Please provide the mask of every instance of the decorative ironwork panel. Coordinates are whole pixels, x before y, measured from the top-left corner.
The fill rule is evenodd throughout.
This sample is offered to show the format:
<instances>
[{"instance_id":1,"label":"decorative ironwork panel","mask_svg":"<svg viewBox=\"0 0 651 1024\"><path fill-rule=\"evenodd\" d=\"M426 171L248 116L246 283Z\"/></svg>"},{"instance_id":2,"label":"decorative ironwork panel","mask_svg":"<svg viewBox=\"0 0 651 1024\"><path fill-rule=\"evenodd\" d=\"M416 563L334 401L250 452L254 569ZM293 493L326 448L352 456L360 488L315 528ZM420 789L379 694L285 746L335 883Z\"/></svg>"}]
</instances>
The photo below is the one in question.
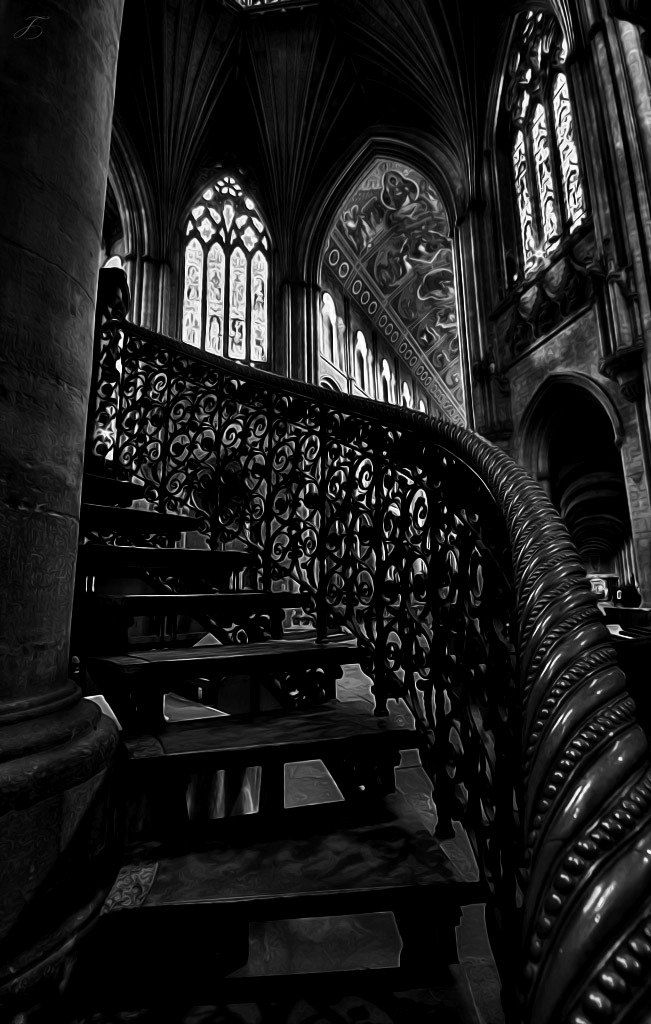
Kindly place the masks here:
<instances>
[{"instance_id":1,"label":"decorative ironwork panel","mask_svg":"<svg viewBox=\"0 0 651 1024\"><path fill-rule=\"evenodd\" d=\"M645 968L651 947L651 764L647 743L584 570L565 528L544 493L501 450L456 425L273 376L195 350L126 323L111 321L100 330L98 405L104 423L103 452L127 475L145 479L147 499L159 510L194 514L214 545L252 549L260 555L264 586L301 593L322 637L333 625L351 631L358 639L362 664L373 678L376 713L382 714L390 697L402 697L414 714L423 764L432 782L440 835L449 835L457 818L470 836L481 875L488 887L487 911L493 948L505 982L517 974L521 1017L535 1024L642 1019L637 1011L649 1005L651 976Z\"/></svg>"},{"instance_id":2,"label":"decorative ironwork panel","mask_svg":"<svg viewBox=\"0 0 651 1024\"><path fill-rule=\"evenodd\" d=\"M303 594L305 608L315 614L319 636L344 625L358 637L362 662L373 678L377 713L384 714L388 697L404 697L417 719L424 765L434 781L440 834L452 835L452 818L464 819L484 873L498 892L507 884L501 864L507 859L493 822L510 832L509 848L514 849L513 770L504 771L493 747L512 749L502 735L517 728L507 713L512 704L513 611L506 540L491 496L459 459L431 441L429 419L406 410L390 425L370 400L341 406L336 395L328 402L321 390L273 379L213 357L190 354L175 343L130 326L124 340L116 455L125 472L145 479L151 505L159 510L195 515L214 545L248 547L261 555L263 586Z\"/></svg>"}]
</instances>

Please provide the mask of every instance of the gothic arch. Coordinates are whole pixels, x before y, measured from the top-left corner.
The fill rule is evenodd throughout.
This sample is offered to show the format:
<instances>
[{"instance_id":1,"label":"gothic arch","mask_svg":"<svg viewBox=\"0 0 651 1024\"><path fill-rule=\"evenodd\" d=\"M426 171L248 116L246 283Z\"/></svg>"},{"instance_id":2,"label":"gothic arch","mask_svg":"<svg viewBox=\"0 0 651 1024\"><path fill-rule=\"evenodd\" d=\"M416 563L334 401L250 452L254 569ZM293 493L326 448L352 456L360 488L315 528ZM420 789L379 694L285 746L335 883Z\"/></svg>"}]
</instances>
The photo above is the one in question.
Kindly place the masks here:
<instances>
[{"instance_id":1,"label":"gothic arch","mask_svg":"<svg viewBox=\"0 0 651 1024\"><path fill-rule=\"evenodd\" d=\"M624 552L631 546L631 523L620 449L623 438L623 427L617 411L603 389L593 380L578 373L559 373L551 375L537 390L521 422L522 460L525 467L541 484L563 517L587 570L599 572L614 571L622 576Z\"/></svg>"},{"instance_id":2,"label":"gothic arch","mask_svg":"<svg viewBox=\"0 0 651 1024\"><path fill-rule=\"evenodd\" d=\"M303 270L304 278L307 282L318 283L321 257L326 241L340 208L355 185L372 167L376 161L383 158L403 162L431 181L442 199L450 225L455 223L463 208L469 186L451 160L440 157L440 164L423 157L424 147L414 142L412 133L410 142L399 140L399 134L405 130L400 128L392 139L374 136L355 149L348 150L339 161L339 169L332 183L316 208L316 213L306 239Z\"/></svg>"},{"instance_id":3,"label":"gothic arch","mask_svg":"<svg viewBox=\"0 0 651 1024\"><path fill-rule=\"evenodd\" d=\"M486 157L484 179L491 206L495 262L492 272L495 287L501 292L509 289L520 263L520 226L515 208L516 195L513 183L511 189L504 189L504 180L512 177L512 157L511 150L513 139L509 138L508 117L505 107L505 91L515 39L515 31L524 12L532 10L553 15L561 30L565 43L567 55L565 65L569 68L582 35L581 22L576 0L529 0L518 6L505 25L499 42L492 76L490 82L483 137L483 150ZM581 140L582 130L574 95L571 104L568 96L578 152L582 151ZM590 203L584 166L581 183L588 214ZM559 195L556 205L564 205ZM556 135L554 129L550 126L550 134ZM579 155L579 167L583 163Z\"/></svg>"},{"instance_id":4,"label":"gothic arch","mask_svg":"<svg viewBox=\"0 0 651 1024\"><path fill-rule=\"evenodd\" d=\"M535 391L526 408L520 422L519 432L521 440L519 455L519 461L535 479L544 479L545 466L540 466L540 459L544 457L551 427L551 418L554 413L554 398L560 388L568 389L564 394L582 392L591 396L602 408L610 421L613 434L613 440L617 448L621 448L625 435L625 428L619 412L605 389L597 382L586 374L570 371L563 371L550 374Z\"/></svg>"},{"instance_id":5,"label":"gothic arch","mask_svg":"<svg viewBox=\"0 0 651 1024\"><path fill-rule=\"evenodd\" d=\"M384 152L367 161L368 150L352 166L345 178L348 189L329 220L316 274L322 287L336 286L362 317L385 348L400 359L411 380L430 392L441 415L463 423L465 414L460 353L455 256L450 229L450 206L440 194L433 178L419 169L423 161L406 162ZM351 358L354 365L354 341L350 341Z\"/></svg>"},{"instance_id":6,"label":"gothic arch","mask_svg":"<svg viewBox=\"0 0 651 1024\"><path fill-rule=\"evenodd\" d=\"M207 352L251 363L267 363L269 359L271 240L261 213L253 198L236 177L219 169L206 178L199 191L194 196L180 224L182 240L183 278L181 339Z\"/></svg>"}]
</instances>

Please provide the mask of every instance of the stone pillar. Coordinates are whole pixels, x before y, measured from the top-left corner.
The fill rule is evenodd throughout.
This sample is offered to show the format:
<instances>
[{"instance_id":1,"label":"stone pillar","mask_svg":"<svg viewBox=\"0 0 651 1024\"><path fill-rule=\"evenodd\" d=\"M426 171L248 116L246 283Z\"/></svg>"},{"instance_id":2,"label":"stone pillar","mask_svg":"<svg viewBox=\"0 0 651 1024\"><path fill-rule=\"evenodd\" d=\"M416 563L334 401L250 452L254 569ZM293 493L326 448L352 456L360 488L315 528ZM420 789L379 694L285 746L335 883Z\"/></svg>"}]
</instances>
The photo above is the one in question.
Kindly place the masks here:
<instances>
[{"instance_id":1,"label":"stone pillar","mask_svg":"<svg viewBox=\"0 0 651 1024\"><path fill-rule=\"evenodd\" d=\"M74 583L86 416L90 382L94 314L122 5L123 0L41 0L36 8L23 0L0 3L0 310L0 535L0 816L0 937L8 944L12 962L0 972L0 994L28 986L46 958L52 958L71 936L59 923L67 915L67 889L81 873L69 862L101 786L116 743L114 728L68 679L68 643ZM63 858L67 872L58 871Z\"/></svg>"},{"instance_id":2,"label":"stone pillar","mask_svg":"<svg viewBox=\"0 0 651 1024\"><path fill-rule=\"evenodd\" d=\"M318 382L318 303L321 289L302 280L284 282L281 291L282 328L277 335L283 339L283 352L274 354L273 370L294 379L314 383Z\"/></svg>"},{"instance_id":3,"label":"stone pillar","mask_svg":"<svg viewBox=\"0 0 651 1024\"><path fill-rule=\"evenodd\" d=\"M480 270L491 266L486 235L488 228L484 204L472 202L465 217L457 222L453 235L461 366L464 378L468 421L468 426L493 441L506 447L512 432L509 383L501 368L502 356L491 339L486 312L486 285Z\"/></svg>"},{"instance_id":4,"label":"stone pillar","mask_svg":"<svg viewBox=\"0 0 651 1024\"><path fill-rule=\"evenodd\" d=\"M651 394L648 383L651 378L651 201L648 191L648 177L651 164L651 108L648 91L649 71L638 30L632 23L645 27L649 3L632 0L579 0L587 47L573 70L578 119L584 134L584 151L591 156L586 165L592 199L594 221L600 254L592 267L602 281L605 335L604 358L600 371L619 383L623 396L635 406L635 417L622 450L637 562L645 604L651 600L651 426Z\"/></svg>"}]
</instances>

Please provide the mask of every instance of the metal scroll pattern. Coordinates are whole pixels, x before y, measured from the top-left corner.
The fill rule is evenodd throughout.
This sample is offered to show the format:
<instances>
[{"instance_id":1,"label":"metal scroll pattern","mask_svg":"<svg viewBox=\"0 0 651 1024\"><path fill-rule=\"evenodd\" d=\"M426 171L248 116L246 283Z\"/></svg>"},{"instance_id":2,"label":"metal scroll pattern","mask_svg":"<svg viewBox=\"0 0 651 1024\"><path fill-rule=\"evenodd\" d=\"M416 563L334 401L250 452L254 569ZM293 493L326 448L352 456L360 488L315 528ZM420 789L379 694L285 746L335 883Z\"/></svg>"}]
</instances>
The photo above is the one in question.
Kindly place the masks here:
<instances>
[{"instance_id":1,"label":"metal scroll pattern","mask_svg":"<svg viewBox=\"0 0 651 1024\"><path fill-rule=\"evenodd\" d=\"M506 983L515 970L521 1015L532 1024L642 1021L651 996L651 773L647 745L582 566L565 529L544 494L503 452L461 427L283 379L209 356L127 324L124 329L114 434L101 441L123 473L145 479L153 507L195 515L213 544L252 548L260 554L264 584L302 594L323 635L330 625L347 625L358 638L364 663L373 677L377 711L381 713L389 696L403 696L416 716L423 762L432 780L441 836L449 834L454 818L464 822L490 893L488 905L494 949ZM102 382L96 390L101 417Z\"/></svg>"}]
</instances>

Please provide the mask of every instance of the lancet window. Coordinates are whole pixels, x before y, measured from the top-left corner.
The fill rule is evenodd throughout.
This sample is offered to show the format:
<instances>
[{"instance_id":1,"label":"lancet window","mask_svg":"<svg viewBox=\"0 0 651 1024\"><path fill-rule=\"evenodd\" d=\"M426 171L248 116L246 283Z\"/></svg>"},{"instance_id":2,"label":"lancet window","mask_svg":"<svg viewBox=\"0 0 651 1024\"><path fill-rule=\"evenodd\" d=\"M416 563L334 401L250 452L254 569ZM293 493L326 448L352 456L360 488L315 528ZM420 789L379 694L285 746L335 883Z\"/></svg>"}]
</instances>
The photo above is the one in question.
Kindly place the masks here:
<instances>
[{"instance_id":1,"label":"lancet window","mask_svg":"<svg viewBox=\"0 0 651 1024\"><path fill-rule=\"evenodd\" d=\"M509 65L505 101L511 125L511 160L518 219L523 271L527 274L537 269L546 258L552 255L564 236L574 231L586 215L586 198L583 184L567 75L565 69L567 50L560 27L553 15L537 10L530 10L517 21Z\"/></svg>"},{"instance_id":2,"label":"lancet window","mask_svg":"<svg viewBox=\"0 0 651 1024\"><path fill-rule=\"evenodd\" d=\"M185 228L182 334L182 341L211 353L249 363L265 364L269 356L269 239L261 217L253 201L231 176L223 176L206 188L191 210Z\"/></svg>"},{"instance_id":3,"label":"lancet window","mask_svg":"<svg viewBox=\"0 0 651 1024\"><path fill-rule=\"evenodd\" d=\"M324 292L321 305L321 350L323 354L330 363L335 363L337 347L337 314L334 301L330 293Z\"/></svg>"},{"instance_id":4,"label":"lancet window","mask_svg":"<svg viewBox=\"0 0 651 1024\"><path fill-rule=\"evenodd\" d=\"M368 354L366 339L362 331L357 331L355 349L355 372L357 383L362 391L368 391L368 386L367 358Z\"/></svg>"}]
</instances>

